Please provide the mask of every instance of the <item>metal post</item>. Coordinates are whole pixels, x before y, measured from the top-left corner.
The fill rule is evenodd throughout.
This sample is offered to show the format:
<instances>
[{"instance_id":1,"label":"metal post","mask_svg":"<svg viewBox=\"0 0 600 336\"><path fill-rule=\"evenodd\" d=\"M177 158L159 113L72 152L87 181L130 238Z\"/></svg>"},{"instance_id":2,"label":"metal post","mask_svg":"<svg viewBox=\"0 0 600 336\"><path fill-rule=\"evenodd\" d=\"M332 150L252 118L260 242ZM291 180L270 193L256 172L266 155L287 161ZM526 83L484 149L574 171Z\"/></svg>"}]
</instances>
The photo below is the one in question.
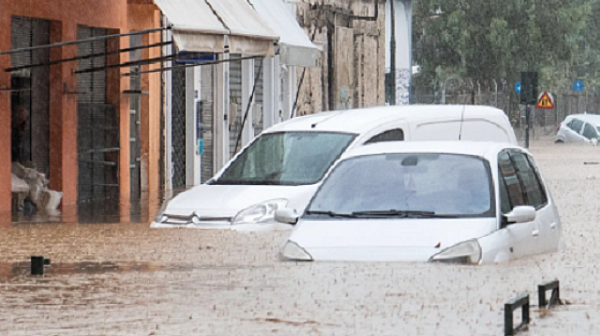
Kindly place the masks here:
<instances>
[{"instance_id":1,"label":"metal post","mask_svg":"<svg viewBox=\"0 0 600 336\"><path fill-rule=\"evenodd\" d=\"M396 47L395 24L395 17L394 0L390 0L391 16L391 28L390 51L390 70L391 78L390 82L391 88L391 105L396 105L396 91L397 93L396 84Z\"/></svg>"},{"instance_id":2,"label":"metal post","mask_svg":"<svg viewBox=\"0 0 600 336\"><path fill-rule=\"evenodd\" d=\"M530 106L528 103L526 106L526 124L525 144L525 148L529 148L529 140L530 122Z\"/></svg>"}]
</instances>

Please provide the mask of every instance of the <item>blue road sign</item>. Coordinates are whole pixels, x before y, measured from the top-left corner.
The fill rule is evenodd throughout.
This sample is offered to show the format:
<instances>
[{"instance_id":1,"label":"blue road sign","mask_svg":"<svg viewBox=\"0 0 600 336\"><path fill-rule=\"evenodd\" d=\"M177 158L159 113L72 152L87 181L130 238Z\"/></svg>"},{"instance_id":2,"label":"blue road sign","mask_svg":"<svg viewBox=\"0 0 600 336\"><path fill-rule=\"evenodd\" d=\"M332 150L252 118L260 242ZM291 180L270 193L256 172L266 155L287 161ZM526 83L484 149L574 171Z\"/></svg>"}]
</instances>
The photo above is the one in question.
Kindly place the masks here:
<instances>
[{"instance_id":1,"label":"blue road sign","mask_svg":"<svg viewBox=\"0 0 600 336\"><path fill-rule=\"evenodd\" d=\"M204 153L204 143L203 139L199 139L198 142L198 155L203 155Z\"/></svg>"},{"instance_id":2,"label":"blue road sign","mask_svg":"<svg viewBox=\"0 0 600 336\"><path fill-rule=\"evenodd\" d=\"M578 80L573 83L573 90L578 92L583 91L585 87L584 83L580 80Z\"/></svg>"},{"instance_id":3,"label":"blue road sign","mask_svg":"<svg viewBox=\"0 0 600 336\"><path fill-rule=\"evenodd\" d=\"M517 94L520 94L521 92L521 82L518 82L515 86L515 90Z\"/></svg>"}]
</instances>

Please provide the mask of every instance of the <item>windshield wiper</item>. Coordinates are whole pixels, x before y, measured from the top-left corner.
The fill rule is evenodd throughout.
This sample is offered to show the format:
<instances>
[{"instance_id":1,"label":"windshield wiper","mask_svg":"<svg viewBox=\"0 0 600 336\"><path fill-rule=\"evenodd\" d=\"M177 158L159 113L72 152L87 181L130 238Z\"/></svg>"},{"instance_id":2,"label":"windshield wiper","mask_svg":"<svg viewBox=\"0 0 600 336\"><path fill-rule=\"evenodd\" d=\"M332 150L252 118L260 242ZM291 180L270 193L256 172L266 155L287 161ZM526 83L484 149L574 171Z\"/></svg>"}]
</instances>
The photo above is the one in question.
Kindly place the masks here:
<instances>
[{"instance_id":1,"label":"windshield wiper","mask_svg":"<svg viewBox=\"0 0 600 336\"><path fill-rule=\"evenodd\" d=\"M357 216L364 216L368 217L371 216L380 217L378 216L385 217L413 218L456 218L459 216L453 215L449 215L437 214L432 211L426 211L404 210L396 210L393 209L389 210L383 210L361 211L353 212L352 215Z\"/></svg>"},{"instance_id":2,"label":"windshield wiper","mask_svg":"<svg viewBox=\"0 0 600 336\"><path fill-rule=\"evenodd\" d=\"M306 211L307 216L308 215L324 215L332 217L352 218L356 218L357 216L353 214L341 213L337 213L330 211L311 211L310 210Z\"/></svg>"}]
</instances>

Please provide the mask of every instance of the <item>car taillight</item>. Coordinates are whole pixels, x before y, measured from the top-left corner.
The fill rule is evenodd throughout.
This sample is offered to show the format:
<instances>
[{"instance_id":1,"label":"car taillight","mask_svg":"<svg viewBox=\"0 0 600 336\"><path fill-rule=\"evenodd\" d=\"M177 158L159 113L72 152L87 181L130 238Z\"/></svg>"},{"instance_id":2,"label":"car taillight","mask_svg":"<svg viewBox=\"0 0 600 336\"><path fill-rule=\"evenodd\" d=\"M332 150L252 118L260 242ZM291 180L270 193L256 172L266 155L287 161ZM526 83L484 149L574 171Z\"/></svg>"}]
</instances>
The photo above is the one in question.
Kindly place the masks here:
<instances>
[{"instance_id":1,"label":"car taillight","mask_svg":"<svg viewBox=\"0 0 600 336\"><path fill-rule=\"evenodd\" d=\"M562 123L560 123L558 124L557 133L559 131L562 125Z\"/></svg>"}]
</instances>

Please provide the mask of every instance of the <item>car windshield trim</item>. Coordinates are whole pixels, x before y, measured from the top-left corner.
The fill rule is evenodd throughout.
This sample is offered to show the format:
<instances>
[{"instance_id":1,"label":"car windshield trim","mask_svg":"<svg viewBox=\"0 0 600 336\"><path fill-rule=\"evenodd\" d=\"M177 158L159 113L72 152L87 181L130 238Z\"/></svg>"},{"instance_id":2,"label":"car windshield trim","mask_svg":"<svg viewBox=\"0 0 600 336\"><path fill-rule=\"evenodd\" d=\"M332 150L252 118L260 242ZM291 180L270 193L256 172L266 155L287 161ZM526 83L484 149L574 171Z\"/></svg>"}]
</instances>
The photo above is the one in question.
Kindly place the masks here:
<instances>
[{"instance_id":1,"label":"car windshield trim","mask_svg":"<svg viewBox=\"0 0 600 336\"><path fill-rule=\"evenodd\" d=\"M294 186L313 185L321 181L334 164L357 138L358 134L346 132L324 131L305 131L285 131L264 133L259 136L237 156L228 165L219 176L210 181L210 185L239 185Z\"/></svg>"}]
</instances>

